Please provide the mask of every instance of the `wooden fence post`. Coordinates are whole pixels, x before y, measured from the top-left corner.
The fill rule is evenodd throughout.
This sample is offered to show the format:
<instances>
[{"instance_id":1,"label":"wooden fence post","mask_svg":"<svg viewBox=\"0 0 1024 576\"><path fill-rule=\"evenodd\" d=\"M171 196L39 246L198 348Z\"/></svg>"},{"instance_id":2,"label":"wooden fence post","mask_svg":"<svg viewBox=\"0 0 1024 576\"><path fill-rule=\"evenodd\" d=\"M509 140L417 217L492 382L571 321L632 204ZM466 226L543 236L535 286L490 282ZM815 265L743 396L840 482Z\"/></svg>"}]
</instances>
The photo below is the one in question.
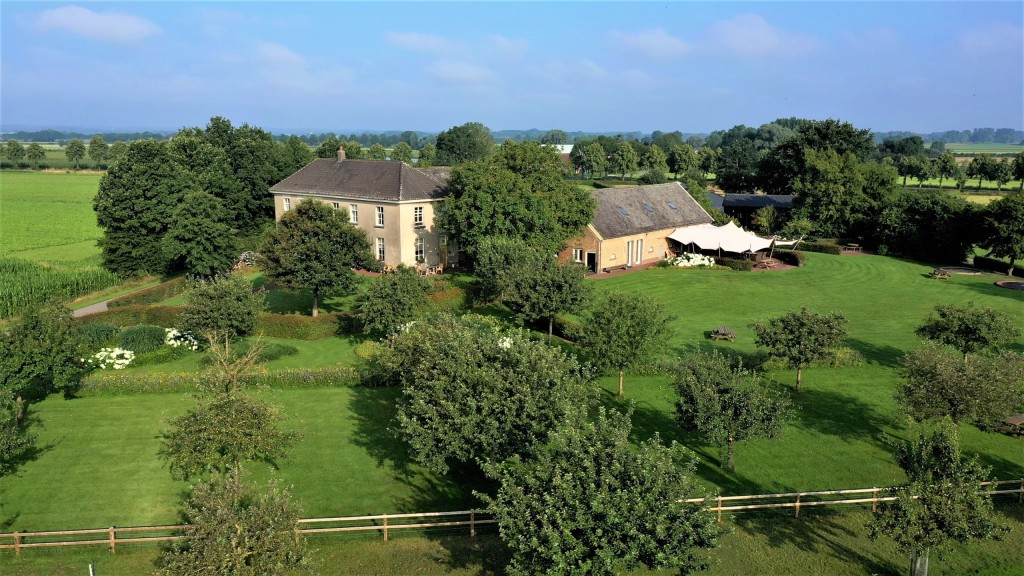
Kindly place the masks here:
<instances>
[{"instance_id":1,"label":"wooden fence post","mask_svg":"<svg viewBox=\"0 0 1024 576\"><path fill-rule=\"evenodd\" d=\"M722 521L722 499L721 495L718 496L717 517L717 521L720 525Z\"/></svg>"},{"instance_id":2,"label":"wooden fence post","mask_svg":"<svg viewBox=\"0 0 1024 576\"><path fill-rule=\"evenodd\" d=\"M795 513L795 517L799 518L800 508L800 500L801 498L799 494L796 495Z\"/></svg>"},{"instance_id":3,"label":"wooden fence post","mask_svg":"<svg viewBox=\"0 0 1024 576\"><path fill-rule=\"evenodd\" d=\"M16 556L20 556L20 550L21 538L20 533L15 532L13 538L14 536L14 548Z\"/></svg>"},{"instance_id":4,"label":"wooden fence post","mask_svg":"<svg viewBox=\"0 0 1024 576\"><path fill-rule=\"evenodd\" d=\"M389 538L388 534L387 515L383 515L383 537L385 542L387 542Z\"/></svg>"},{"instance_id":5,"label":"wooden fence post","mask_svg":"<svg viewBox=\"0 0 1024 576\"><path fill-rule=\"evenodd\" d=\"M111 526L108 531L109 533L109 541L110 549L111 553L114 553L116 544L115 541L115 527Z\"/></svg>"},{"instance_id":6,"label":"wooden fence post","mask_svg":"<svg viewBox=\"0 0 1024 576\"><path fill-rule=\"evenodd\" d=\"M1020 482L1019 495L1019 503L1024 503L1024 478L1021 478Z\"/></svg>"},{"instance_id":7,"label":"wooden fence post","mask_svg":"<svg viewBox=\"0 0 1024 576\"><path fill-rule=\"evenodd\" d=\"M474 538L476 534L475 523L475 511L471 510L470 513L470 536Z\"/></svg>"},{"instance_id":8,"label":"wooden fence post","mask_svg":"<svg viewBox=\"0 0 1024 576\"><path fill-rule=\"evenodd\" d=\"M877 504L878 490L877 488L873 488L872 491L872 513L876 512L877 508Z\"/></svg>"}]
</instances>

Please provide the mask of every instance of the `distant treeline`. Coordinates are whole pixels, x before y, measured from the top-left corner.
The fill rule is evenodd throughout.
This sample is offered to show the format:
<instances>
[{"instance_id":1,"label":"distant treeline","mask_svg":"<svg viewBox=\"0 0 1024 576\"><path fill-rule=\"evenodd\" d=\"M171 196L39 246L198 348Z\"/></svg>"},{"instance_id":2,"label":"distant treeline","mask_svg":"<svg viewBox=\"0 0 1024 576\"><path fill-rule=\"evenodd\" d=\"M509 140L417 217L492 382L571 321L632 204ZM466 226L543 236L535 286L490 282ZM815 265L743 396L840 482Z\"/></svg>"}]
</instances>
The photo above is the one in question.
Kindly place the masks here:
<instances>
[{"instance_id":1,"label":"distant treeline","mask_svg":"<svg viewBox=\"0 0 1024 576\"><path fill-rule=\"evenodd\" d=\"M68 132L49 129L34 132L22 131L10 133L3 133L3 141L14 140L21 142L57 143L63 146L75 139L87 141L96 135L101 136L105 142L111 143L120 141L125 142L148 139L165 140L173 136L175 132L132 132L90 133L86 134L74 132Z\"/></svg>"}]
</instances>

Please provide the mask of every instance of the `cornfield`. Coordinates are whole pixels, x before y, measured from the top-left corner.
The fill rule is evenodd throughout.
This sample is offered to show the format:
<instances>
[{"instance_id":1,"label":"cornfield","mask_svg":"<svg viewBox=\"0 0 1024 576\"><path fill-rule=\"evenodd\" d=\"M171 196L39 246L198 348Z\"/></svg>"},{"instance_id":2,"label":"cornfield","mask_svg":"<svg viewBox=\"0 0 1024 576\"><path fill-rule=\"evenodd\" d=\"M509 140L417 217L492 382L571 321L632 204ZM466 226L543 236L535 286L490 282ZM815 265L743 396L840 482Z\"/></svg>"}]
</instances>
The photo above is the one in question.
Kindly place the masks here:
<instances>
[{"instance_id":1,"label":"cornfield","mask_svg":"<svg viewBox=\"0 0 1024 576\"><path fill-rule=\"evenodd\" d=\"M69 270L45 266L23 260L11 258L0 258L0 318L10 317L29 307L39 305L51 301L64 301L108 287L121 281L116 275L101 269Z\"/></svg>"}]
</instances>

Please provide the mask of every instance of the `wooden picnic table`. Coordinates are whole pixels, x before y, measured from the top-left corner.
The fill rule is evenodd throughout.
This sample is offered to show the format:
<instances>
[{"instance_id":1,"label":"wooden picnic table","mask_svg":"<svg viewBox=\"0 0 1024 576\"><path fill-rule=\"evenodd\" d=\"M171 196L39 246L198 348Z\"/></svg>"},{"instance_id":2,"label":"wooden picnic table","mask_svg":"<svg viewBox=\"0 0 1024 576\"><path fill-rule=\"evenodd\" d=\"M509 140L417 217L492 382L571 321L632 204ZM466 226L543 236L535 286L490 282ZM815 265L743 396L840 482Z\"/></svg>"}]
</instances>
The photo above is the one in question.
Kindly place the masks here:
<instances>
[{"instance_id":1,"label":"wooden picnic table","mask_svg":"<svg viewBox=\"0 0 1024 576\"><path fill-rule=\"evenodd\" d=\"M735 337L735 333L729 328L725 326L721 326L712 331L711 335L713 340L717 341L722 339L726 339L730 341L734 341Z\"/></svg>"}]
</instances>

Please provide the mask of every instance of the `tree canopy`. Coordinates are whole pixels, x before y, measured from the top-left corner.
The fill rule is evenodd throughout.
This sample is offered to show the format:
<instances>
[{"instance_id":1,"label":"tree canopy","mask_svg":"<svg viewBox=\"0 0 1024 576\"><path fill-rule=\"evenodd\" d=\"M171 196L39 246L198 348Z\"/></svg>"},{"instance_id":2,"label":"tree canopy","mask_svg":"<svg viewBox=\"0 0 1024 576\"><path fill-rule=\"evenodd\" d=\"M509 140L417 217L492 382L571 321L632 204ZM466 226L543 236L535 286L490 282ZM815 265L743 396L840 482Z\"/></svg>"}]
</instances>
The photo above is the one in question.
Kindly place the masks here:
<instances>
[{"instance_id":1,"label":"tree canopy","mask_svg":"<svg viewBox=\"0 0 1024 576\"><path fill-rule=\"evenodd\" d=\"M985 223L985 237L982 244L990 250L992 256L1008 258L1011 262L1006 274L1012 277L1017 260L1024 260L1024 193L1009 195L990 203L984 211Z\"/></svg>"},{"instance_id":2,"label":"tree canopy","mask_svg":"<svg viewBox=\"0 0 1024 576\"><path fill-rule=\"evenodd\" d=\"M1008 342L1020 335L1020 331L1007 314L989 307L975 307L972 301L965 306L960 306L953 304L940 304L935 307L935 313L928 316L916 331L919 336L959 350L966 358L968 354Z\"/></svg>"},{"instance_id":3,"label":"tree canopy","mask_svg":"<svg viewBox=\"0 0 1024 576\"><path fill-rule=\"evenodd\" d=\"M324 202L306 198L283 215L277 226L267 230L259 252L259 263L271 280L292 289L309 289L313 296L312 316L317 316L320 296L351 287L355 279L353 268L372 268L376 267L365 231L350 223L346 209L334 210Z\"/></svg>"},{"instance_id":4,"label":"tree canopy","mask_svg":"<svg viewBox=\"0 0 1024 576\"><path fill-rule=\"evenodd\" d=\"M170 224L162 240L162 247L172 269L179 269L195 277L208 278L228 272L236 261L235 233L230 224L230 214L216 197L206 192L196 191L185 194L180 205L173 210Z\"/></svg>"},{"instance_id":5,"label":"tree canopy","mask_svg":"<svg viewBox=\"0 0 1024 576\"><path fill-rule=\"evenodd\" d=\"M444 166L455 166L471 161L483 159L491 153L494 143L490 129L478 122L469 122L462 125L453 127L438 134L436 140L436 155L435 164Z\"/></svg>"},{"instance_id":6,"label":"tree canopy","mask_svg":"<svg viewBox=\"0 0 1024 576\"><path fill-rule=\"evenodd\" d=\"M784 359L793 368L797 370L796 392L799 392L802 384L802 369L808 364L823 357L842 342L846 335L847 320L837 312L821 315L803 308L798 312L790 312L781 316L750 325L756 335L755 343L759 347L767 348L771 355Z\"/></svg>"},{"instance_id":7,"label":"tree canopy","mask_svg":"<svg viewBox=\"0 0 1024 576\"><path fill-rule=\"evenodd\" d=\"M657 436L633 446L629 440L630 416L601 409L594 420L569 421L551 436L550 441L532 458L515 457L486 469L500 484L496 496L480 495L498 521L501 537L513 554L507 573L516 576L540 574L569 574L612 575L644 566L651 570L673 568L685 574L709 566L701 551L715 547L720 532L712 515L706 513L701 504L682 503L697 492L691 481L695 466L695 457L677 444L665 448Z\"/></svg>"},{"instance_id":8,"label":"tree canopy","mask_svg":"<svg viewBox=\"0 0 1024 576\"><path fill-rule=\"evenodd\" d=\"M398 268L372 280L364 293L359 297L354 313L366 333L377 333L386 335L413 321L422 313L428 302L429 281L421 277L415 268L401 265Z\"/></svg>"},{"instance_id":9,"label":"tree canopy","mask_svg":"<svg viewBox=\"0 0 1024 576\"><path fill-rule=\"evenodd\" d=\"M197 335L206 335L219 342L227 338L233 338L253 334L258 324L258 317L264 306L264 292L254 291L251 283L240 274L230 274L205 280L198 280L193 283L187 294L187 302L179 318L180 328Z\"/></svg>"}]
</instances>

